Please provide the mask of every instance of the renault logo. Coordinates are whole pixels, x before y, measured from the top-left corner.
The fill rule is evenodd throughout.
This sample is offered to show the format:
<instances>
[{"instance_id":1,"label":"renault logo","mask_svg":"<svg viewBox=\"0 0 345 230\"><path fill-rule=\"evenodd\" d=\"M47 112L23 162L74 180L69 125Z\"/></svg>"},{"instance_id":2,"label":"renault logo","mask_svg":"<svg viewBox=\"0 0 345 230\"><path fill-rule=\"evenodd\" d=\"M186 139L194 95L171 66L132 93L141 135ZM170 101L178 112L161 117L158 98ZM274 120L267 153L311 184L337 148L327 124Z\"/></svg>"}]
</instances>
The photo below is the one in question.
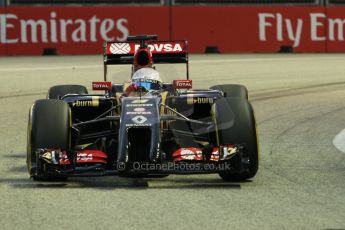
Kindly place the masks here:
<instances>
[{"instance_id":1,"label":"renault logo","mask_svg":"<svg viewBox=\"0 0 345 230\"><path fill-rule=\"evenodd\" d=\"M137 124L142 124L147 121L147 118L143 116L134 116L136 117L132 118L132 121Z\"/></svg>"}]
</instances>

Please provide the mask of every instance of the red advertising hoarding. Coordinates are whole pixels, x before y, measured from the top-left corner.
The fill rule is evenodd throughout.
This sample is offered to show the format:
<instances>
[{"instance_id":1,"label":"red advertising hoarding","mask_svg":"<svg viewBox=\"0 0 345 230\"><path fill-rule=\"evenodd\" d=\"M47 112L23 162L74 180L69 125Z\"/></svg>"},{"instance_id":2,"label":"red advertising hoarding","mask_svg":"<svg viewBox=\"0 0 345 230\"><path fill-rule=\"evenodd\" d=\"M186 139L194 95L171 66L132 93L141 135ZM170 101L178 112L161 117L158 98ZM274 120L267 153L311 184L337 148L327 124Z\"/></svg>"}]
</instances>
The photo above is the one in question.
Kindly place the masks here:
<instances>
[{"instance_id":1,"label":"red advertising hoarding","mask_svg":"<svg viewBox=\"0 0 345 230\"><path fill-rule=\"evenodd\" d=\"M324 18L317 16L324 13L324 7L235 7L229 6L227 7L174 7L172 16L173 34L173 38L188 39L190 43L190 50L193 52L204 52L207 46L217 46L220 52L278 52L281 46L292 46L295 52L325 52L325 42L317 39L325 35L325 27L319 27L314 23L324 23ZM317 31L311 31L314 27Z\"/></svg>"},{"instance_id":2,"label":"red advertising hoarding","mask_svg":"<svg viewBox=\"0 0 345 230\"><path fill-rule=\"evenodd\" d=\"M58 54L99 54L103 52L102 47L104 41L125 41L128 35L145 34L157 34L161 40L171 39L176 40L185 39L189 41L189 50L193 53L203 53L207 47L217 47L221 53L252 52L278 52L282 46L292 47L294 52L345 52L345 18L343 14L345 7L293 6L280 7L276 6L267 7L255 6L250 7L238 6L175 6L171 7L165 6L111 6L89 7L71 6L73 7L16 7L0 8L0 55L42 55L44 49L56 49Z\"/></svg>"},{"instance_id":3,"label":"red advertising hoarding","mask_svg":"<svg viewBox=\"0 0 345 230\"><path fill-rule=\"evenodd\" d=\"M6 45L1 42L4 36L4 31L1 29L5 26L4 23L1 18L1 15L4 15L6 12L6 8L0 7L0 56L2 56L6 55L6 47L7 49Z\"/></svg>"},{"instance_id":4,"label":"red advertising hoarding","mask_svg":"<svg viewBox=\"0 0 345 230\"><path fill-rule=\"evenodd\" d=\"M326 40L327 38L327 52L345 52L345 7L341 7L337 6L339 7L330 7L326 8L326 12L325 16L326 20L325 25L327 28L327 33L325 37Z\"/></svg>"},{"instance_id":5,"label":"red advertising hoarding","mask_svg":"<svg viewBox=\"0 0 345 230\"><path fill-rule=\"evenodd\" d=\"M6 45L8 49L8 55L41 55L44 48L56 48L59 54L93 54L102 53L102 45L104 41L125 41L128 35L133 34L158 34L163 39L169 39L169 16L167 7L124 7L118 6L116 7L11 7L7 8L7 14L0 14L0 33L5 33L1 40L1 46Z\"/></svg>"}]
</instances>

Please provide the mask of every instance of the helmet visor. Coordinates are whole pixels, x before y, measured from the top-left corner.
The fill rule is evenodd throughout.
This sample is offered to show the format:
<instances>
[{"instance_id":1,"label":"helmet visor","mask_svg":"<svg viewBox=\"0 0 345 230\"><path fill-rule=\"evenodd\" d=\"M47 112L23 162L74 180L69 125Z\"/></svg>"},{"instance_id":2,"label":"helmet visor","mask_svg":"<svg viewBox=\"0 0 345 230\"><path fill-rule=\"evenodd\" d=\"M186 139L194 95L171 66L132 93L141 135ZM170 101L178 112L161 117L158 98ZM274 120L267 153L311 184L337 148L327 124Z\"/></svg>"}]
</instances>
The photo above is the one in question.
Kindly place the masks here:
<instances>
[{"instance_id":1,"label":"helmet visor","mask_svg":"<svg viewBox=\"0 0 345 230\"><path fill-rule=\"evenodd\" d=\"M161 88L161 84L153 82L139 81L135 83L138 87L142 87L149 91L150 90L160 90Z\"/></svg>"}]
</instances>

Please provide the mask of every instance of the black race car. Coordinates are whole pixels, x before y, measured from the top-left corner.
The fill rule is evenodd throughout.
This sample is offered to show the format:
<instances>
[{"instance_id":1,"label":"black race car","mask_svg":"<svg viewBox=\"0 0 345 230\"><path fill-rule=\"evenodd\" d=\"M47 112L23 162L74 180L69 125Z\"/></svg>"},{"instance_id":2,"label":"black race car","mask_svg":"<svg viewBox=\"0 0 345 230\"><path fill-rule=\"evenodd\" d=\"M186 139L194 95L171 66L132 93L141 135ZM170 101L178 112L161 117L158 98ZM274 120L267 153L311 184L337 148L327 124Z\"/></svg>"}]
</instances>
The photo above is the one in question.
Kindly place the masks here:
<instances>
[{"instance_id":1,"label":"black race car","mask_svg":"<svg viewBox=\"0 0 345 230\"><path fill-rule=\"evenodd\" d=\"M93 83L93 90L103 90L104 94L89 94L87 88L81 85L59 85L51 87L48 92L47 98L35 101L29 112L27 147L27 165L30 176L36 180L51 180L77 176L95 176L114 175L140 177L163 176L173 174L218 173L225 180L244 180L254 177L258 169L258 146L255 119L253 109L248 99L248 92L244 86L232 84L212 86L208 89L192 90L192 81L189 79L187 41L158 41L155 35L128 36L128 42L104 43L104 81ZM107 80L107 65L131 64L133 73L141 68L151 68L158 63L186 63L187 74L185 80L175 80L169 83L164 83L158 94L154 94L131 96L126 95L126 83L113 84Z\"/></svg>"}]
</instances>

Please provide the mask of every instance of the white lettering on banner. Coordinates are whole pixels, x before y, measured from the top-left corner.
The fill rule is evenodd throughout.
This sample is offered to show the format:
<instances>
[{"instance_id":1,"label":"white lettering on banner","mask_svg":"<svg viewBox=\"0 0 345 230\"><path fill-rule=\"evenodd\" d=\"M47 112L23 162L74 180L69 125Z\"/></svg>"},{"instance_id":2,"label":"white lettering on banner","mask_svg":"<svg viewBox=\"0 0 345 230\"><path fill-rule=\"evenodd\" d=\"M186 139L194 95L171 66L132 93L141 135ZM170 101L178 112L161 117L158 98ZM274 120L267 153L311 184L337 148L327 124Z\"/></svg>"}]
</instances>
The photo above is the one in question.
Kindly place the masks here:
<instances>
[{"instance_id":1,"label":"white lettering on banner","mask_svg":"<svg viewBox=\"0 0 345 230\"><path fill-rule=\"evenodd\" d=\"M106 18L108 19L103 20L103 23L102 21L100 31L102 39L106 41L110 41L114 40L114 37L108 37L108 33L112 31L114 27L114 21L112 19Z\"/></svg>"},{"instance_id":2,"label":"white lettering on banner","mask_svg":"<svg viewBox=\"0 0 345 230\"><path fill-rule=\"evenodd\" d=\"M293 47L298 47L300 43L302 32L303 21L302 19L298 19L295 33L294 34L293 28L292 21L288 19L285 19L286 26L287 28L288 36L291 41L294 41L294 43Z\"/></svg>"},{"instance_id":3,"label":"white lettering on banner","mask_svg":"<svg viewBox=\"0 0 345 230\"><path fill-rule=\"evenodd\" d=\"M96 34L96 27L98 22L99 24L100 20L95 16L94 16L89 20L90 26L90 41L95 42L97 41Z\"/></svg>"},{"instance_id":4,"label":"white lettering on banner","mask_svg":"<svg viewBox=\"0 0 345 230\"><path fill-rule=\"evenodd\" d=\"M299 18L295 26L295 31L294 28L292 20L287 18L283 18L282 14L278 13L277 14L265 13L259 13L259 37L260 41L267 41L267 34L268 27L273 27L273 22L275 22L276 26L276 37L277 41L284 41L283 27L284 29L285 27L287 31L288 39L293 42L293 47L298 47L300 44L303 26L303 20ZM271 19L270 21L268 20Z\"/></svg>"},{"instance_id":5,"label":"white lettering on banner","mask_svg":"<svg viewBox=\"0 0 345 230\"><path fill-rule=\"evenodd\" d=\"M79 24L78 28L72 32L72 40L75 42L86 42L86 23L85 21L81 19L77 19L75 22L75 24Z\"/></svg>"},{"instance_id":6,"label":"white lettering on banner","mask_svg":"<svg viewBox=\"0 0 345 230\"><path fill-rule=\"evenodd\" d=\"M8 39L7 36L7 29L10 28L15 28L14 25L7 21L9 20L6 19L18 19L16 15L12 14L0 14L0 43L5 44L17 43L18 42L18 38L14 39Z\"/></svg>"},{"instance_id":7,"label":"white lettering on banner","mask_svg":"<svg viewBox=\"0 0 345 230\"><path fill-rule=\"evenodd\" d=\"M57 24L55 18L56 18L56 14L55 12L51 12L50 16L51 16L50 24L51 29L50 34L51 32L51 36L50 38L52 43L56 43L58 42L57 37Z\"/></svg>"},{"instance_id":8,"label":"white lettering on banner","mask_svg":"<svg viewBox=\"0 0 345 230\"><path fill-rule=\"evenodd\" d=\"M70 19L66 20L62 19L60 19L60 25L61 41L63 42L67 42L67 34L66 36L67 27L68 25L72 25L73 23L74 22Z\"/></svg>"},{"instance_id":9,"label":"white lettering on banner","mask_svg":"<svg viewBox=\"0 0 345 230\"><path fill-rule=\"evenodd\" d=\"M129 20L122 18L118 20L117 21L117 27L118 31L119 31L123 34L122 37L117 37L117 40L120 41L126 41L128 36L129 36L129 31L125 25L123 24L126 23L127 25L128 21Z\"/></svg>"},{"instance_id":10,"label":"white lettering on banner","mask_svg":"<svg viewBox=\"0 0 345 230\"><path fill-rule=\"evenodd\" d=\"M259 37L260 41L267 41L266 32L266 27L270 26L271 28L273 24L266 22L266 18L274 18L274 16L273 14L265 13L259 13Z\"/></svg>"},{"instance_id":11,"label":"white lettering on banner","mask_svg":"<svg viewBox=\"0 0 345 230\"><path fill-rule=\"evenodd\" d=\"M277 14L277 40L279 41L283 41L283 18L281 14Z\"/></svg>"},{"instance_id":12,"label":"white lettering on banner","mask_svg":"<svg viewBox=\"0 0 345 230\"><path fill-rule=\"evenodd\" d=\"M329 19L328 30L329 28L329 39L332 41L338 40L340 41L344 41L344 31L345 19ZM335 34L335 30L339 31L338 32L338 35L336 39Z\"/></svg>"},{"instance_id":13,"label":"white lettering on banner","mask_svg":"<svg viewBox=\"0 0 345 230\"><path fill-rule=\"evenodd\" d=\"M314 41L325 41L326 39L326 37L319 37L318 34L318 27L324 27L324 24L318 20L326 18L326 15L322 13L312 13L310 14L311 26L311 40Z\"/></svg>"},{"instance_id":14,"label":"white lettering on banner","mask_svg":"<svg viewBox=\"0 0 345 230\"><path fill-rule=\"evenodd\" d=\"M56 12L53 11L49 14L51 18L27 19L21 19L15 14L0 14L0 44L20 43L56 43L61 42L66 43L72 41L76 43L85 42L112 41L116 39L119 41L125 41L129 35L129 29L127 28L128 20L124 18L117 19L107 18L103 19L93 15L87 19L78 18L76 19L69 19L59 18ZM14 31L20 34L14 34L13 31ZM10 32L11 37L7 37Z\"/></svg>"},{"instance_id":15,"label":"white lettering on banner","mask_svg":"<svg viewBox=\"0 0 345 230\"><path fill-rule=\"evenodd\" d=\"M259 40L264 42L268 41L267 34L270 29L274 30L275 26L276 38L277 41L284 41L285 38L293 42L293 47L298 47L300 44L302 32L306 33L306 32L310 33L310 37L311 41L318 42L326 41L328 38L330 42L331 41L345 41L345 28L345 18L328 18L326 14L322 13L309 13L310 25L310 31L303 31L304 22L300 17L294 21L288 18L284 18L280 13L273 14L269 13L258 13L259 20ZM283 34L283 31L286 31L286 34Z\"/></svg>"},{"instance_id":16,"label":"white lettering on banner","mask_svg":"<svg viewBox=\"0 0 345 230\"><path fill-rule=\"evenodd\" d=\"M40 20L42 19L36 21L31 19L25 21L24 20L20 20L21 30L22 28L21 35L21 40L23 43L27 43L28 42L27 35L29 34L28 31L29 26L31 29L31 42L33 43L37 43L38 41L37 37L38 33L38 27L40 28L41 32L41 40L43 43L47 43L48 42L47 35L47 24L44 20Z\"/></svg>"}]
</instances>

